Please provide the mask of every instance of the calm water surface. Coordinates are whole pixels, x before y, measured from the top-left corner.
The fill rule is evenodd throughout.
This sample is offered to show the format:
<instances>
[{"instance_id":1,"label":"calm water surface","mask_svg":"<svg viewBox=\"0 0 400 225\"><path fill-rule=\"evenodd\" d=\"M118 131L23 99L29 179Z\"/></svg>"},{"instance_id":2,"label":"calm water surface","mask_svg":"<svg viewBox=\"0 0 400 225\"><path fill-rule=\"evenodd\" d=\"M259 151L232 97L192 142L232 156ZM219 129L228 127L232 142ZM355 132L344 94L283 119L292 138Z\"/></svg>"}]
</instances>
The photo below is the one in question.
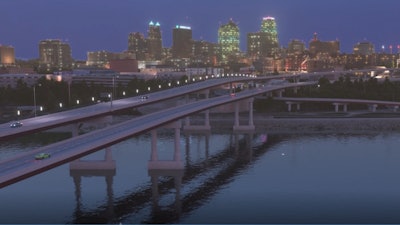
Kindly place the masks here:
<instances>
[{"instance_id":1,"label":"calm water surface","mask_svg":"<svg viewBox=\"0 0 400 225\"><path fill-rule=\"evenodd\" d=\"M71 170L69 163L7 187L0 189L0 223L197 223L400 223L400 133L352 134L270 134L263 132L257 132L253 134L237 134L227 131L212 131L208 134L181 133L179 147L185 167L184 171L151 171L147 170L151 149L151 136L147 134L134 137L85 157L81 160L103 160L106 151L111 152L116 164L116 170ZM61 134L51 134L51 139L35 136L22 140L0 143L0 158L5 158L69 136ZM160 160L172 160L174 149L174 130L163 129L158 132L158 155Z\"/></svg>"}]
</instances>

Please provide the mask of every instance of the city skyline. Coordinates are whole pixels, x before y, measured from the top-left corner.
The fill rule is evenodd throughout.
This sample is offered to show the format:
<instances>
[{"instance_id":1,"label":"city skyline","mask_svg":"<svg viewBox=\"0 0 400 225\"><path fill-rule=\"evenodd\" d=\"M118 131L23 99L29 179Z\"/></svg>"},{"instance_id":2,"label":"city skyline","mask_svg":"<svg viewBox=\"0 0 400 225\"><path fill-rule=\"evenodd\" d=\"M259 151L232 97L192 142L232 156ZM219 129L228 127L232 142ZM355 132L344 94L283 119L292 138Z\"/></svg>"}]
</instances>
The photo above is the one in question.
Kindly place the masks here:
<instances>
[{"instance_id":1,"label":"city skyline","mask_svg":"<svg viewBox=\"0 0 400 225\"><path fill-rule=\"evenodd\" d=\"M218 29L221 24L226 24L231 19L238 24L240 31L240 50L246 52L247 33L256 32L260 30L262 18L268 16L276 18L278 33L279 45L286 47L291 40L296 39L303 41L307 47L315 31L321 41L340 40L340 52L351 53L354 45L361 41L368 41L374 44L378 52L383 44L388 49L389 45L397 46L400 42L399 33L396 29L396 22L400 17L396 12L400 2L395 0L355 0L351 1L339 0L302 0L298 1L284 0L255 0L251 1L237 0L200 1L176 0L155 0L151 1L137 0L110 1L106 0L88 0L84 1L74 0L67 1L61 0L39 0L35 1L23 0L6 0L0 2L0 7L7 10L0 15L3 26L0 30L0 44L13 46L15 50L15 57L25 59L38 58L38 45L41 40L50 39L60 39L70 44L73 58L79 60L85 60L87 52L103 50L114 52L120 52L128 49L128 37L131 32L147 33L149 21L159 21L163 42L163 47L172 47L172 31L176 24L191 26L194 40L202 40L217 43Z\"/></svg>"}]
</instances>

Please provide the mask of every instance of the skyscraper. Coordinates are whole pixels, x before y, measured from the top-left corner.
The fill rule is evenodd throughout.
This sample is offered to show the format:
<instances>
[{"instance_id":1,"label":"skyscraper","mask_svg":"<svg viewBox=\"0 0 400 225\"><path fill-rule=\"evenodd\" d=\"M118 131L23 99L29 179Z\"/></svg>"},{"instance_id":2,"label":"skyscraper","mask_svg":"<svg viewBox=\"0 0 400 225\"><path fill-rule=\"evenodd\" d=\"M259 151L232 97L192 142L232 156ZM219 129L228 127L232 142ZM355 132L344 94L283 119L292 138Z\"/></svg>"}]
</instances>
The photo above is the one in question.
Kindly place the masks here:
<instances>
[{"instance_id":1,"label":"skyscraper","mask_svg":"<svg viewBox=\"0 0 400 225\"><path fill-rule=\"evenodd\" d=\"M161 60L162 56L162 37L160 27L160 23L158 22L154 23L152 20L149 24L148 36L147 41L147 49L149 54L149 58L152 60Z\"/></svg>"},{"instance_id":2,"label":"skyscraper","mask_svg":"<svg viewBox=\"0 0 400 225\"><path fill-rule=\"evenodd\" d=\"M176 26L173 30L173 37L172 54L173 58L188 58L191 56L192 50L192 32L191 27L186 26L176 25Z\"/></svg>"},{"instance_id":3,"label":"skyscraper","mask_svg":"<svg viewBox=\"0 0 400 225\"><path fill-rule=\"evenodd\" d=\"M221 25L218 31L218 42L221 48L221 58L222 62L226 62L229 61L229 58L234 57L238 55L240 51L239 46L240 41L239 40L240 35L239 28L233 21L232 19L226 24Z\"/></svg>"},{"instance_id":4,"label":"skyscraper","mask_svg":"<svg viewBox=\"0 0 400 225\"><path fill-rule=\"evenodd\" d=\"M133 32L135 33L130 33L128 37L128 51L135 53L137 61L138 60L145 60L147 52L148 52L146 44L146 41L143 34L138 32Z\"/></svg>"},{"instance_id":5,"label":"skyscraper","mask_svg":"<svg viewBox=\"0 0 400 225\"><path fill-rule=\"evenodd\" d=\"M262 50L265 55L267 56L271 56L275 54L278 50L279 49L279 45L277 33L277 27L276 22L274 17L264 17L262 21L261 26L260 32L266 35L261 36L261 40L264 44L264 49Z\"/></svg>"},{"instance_id":6,"label":"skyscraper","mask_svg":"<svg viewBox=\"0 0 400 225\"><path fill-rule=\"evenodd\" d=\"M60 40L48 39L40 41L39 46L39 69L45 72L68 70L72 69L72 62L73 60L71 54L71 50L69 44L63 42Z\"/></svg>"}]
</instances>

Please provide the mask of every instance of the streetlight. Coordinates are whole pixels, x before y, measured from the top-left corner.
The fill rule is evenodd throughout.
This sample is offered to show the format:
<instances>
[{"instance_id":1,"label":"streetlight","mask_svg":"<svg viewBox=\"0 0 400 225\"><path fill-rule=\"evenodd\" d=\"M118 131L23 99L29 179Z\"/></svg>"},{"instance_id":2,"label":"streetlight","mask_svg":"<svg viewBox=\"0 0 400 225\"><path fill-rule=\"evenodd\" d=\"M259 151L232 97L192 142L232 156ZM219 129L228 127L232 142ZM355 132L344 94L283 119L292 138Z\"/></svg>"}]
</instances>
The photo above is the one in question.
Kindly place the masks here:
<instances>
[{"instance_id":1,"label":"streetlight","mask_svg":"<svg viewBox=\"0 0 400 225\"><path fill-rule=\"evenodd\" d=\"M35 112L37 111L36 108L36 83L33 87L33 90L34 94L33 92L34 102L34 115L36 118L37 113ZM41 86L41 84L38 84L38 86Z\"/></svg>"},{"instance_id":2,"label":"streetlight","mask_svg":"<svg viewBox=\"0 0 400 225\"><path fill-rule=\"evenodd\" d=\"M20 110L17 110L17 120L19 120L20 112Z\"/></svg>"}]
</instances>

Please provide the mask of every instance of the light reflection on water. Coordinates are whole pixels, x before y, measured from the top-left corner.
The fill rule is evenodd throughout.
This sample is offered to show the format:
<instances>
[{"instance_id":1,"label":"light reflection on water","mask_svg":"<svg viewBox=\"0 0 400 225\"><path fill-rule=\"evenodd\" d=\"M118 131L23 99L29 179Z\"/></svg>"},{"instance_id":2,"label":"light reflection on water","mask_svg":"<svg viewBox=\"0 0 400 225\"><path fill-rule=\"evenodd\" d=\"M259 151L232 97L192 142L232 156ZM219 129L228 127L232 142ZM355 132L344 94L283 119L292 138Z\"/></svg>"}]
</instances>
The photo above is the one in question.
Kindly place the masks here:
<instances>
[{"instance_id":1,"label":"light reflection on water","mask_svg":"<svg viewBox=\"0 0 400 225\"><path fill-rule=\"evenodd\" d=\"M150 158L151 144L151 136L146 134L135 137L109 147L117 166L114 172L91 173L85 171L73 173L67 164L4 188L0 190L0 223L150 223L400 223L400 189L399 168L400 154L398 150L400 133L347 135L341 134L280 134L270 135L260 132L253 134L233 134L229 131L207 134L189 134L182 132L180 140L180 149L185 167L185 171L148 171L147 165ZM163 130L158 133L157 147L159 159L171 160L174 149L174 138L172 130ZM84 160L102 160L107 150L101 150L84 158ZM15 150L15 142L8 145L1 145L2 153ZM27 141L21 149L29 149L42 144ZM151 183L158 177L157 185Z\"/></svg>"}]
</instances>

